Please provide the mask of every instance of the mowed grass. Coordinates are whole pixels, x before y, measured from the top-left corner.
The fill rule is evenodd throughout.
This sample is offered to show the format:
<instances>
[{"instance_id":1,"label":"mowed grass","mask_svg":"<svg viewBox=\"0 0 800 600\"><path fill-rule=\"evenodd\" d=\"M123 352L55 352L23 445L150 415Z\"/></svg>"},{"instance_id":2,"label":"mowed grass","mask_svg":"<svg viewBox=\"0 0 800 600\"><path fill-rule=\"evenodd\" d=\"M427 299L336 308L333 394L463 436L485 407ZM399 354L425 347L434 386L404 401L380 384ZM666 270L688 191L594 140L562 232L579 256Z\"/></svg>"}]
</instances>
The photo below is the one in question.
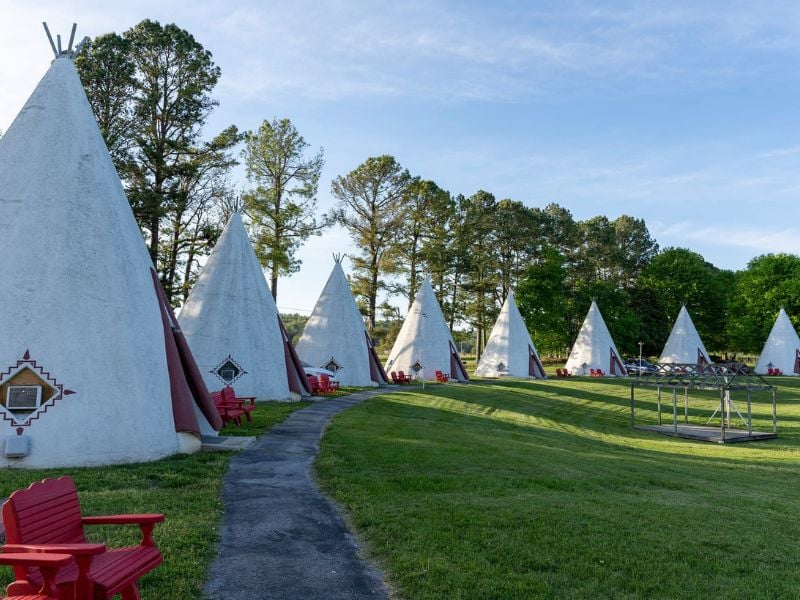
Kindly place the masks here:
<instances>
[{"instance_id":1,"label":"mowed grass","mask_svg":"<svg viewBox=\"0 0 800 600\"><path fill-rule=\"evenodd\" d=\"M451 384L378 397L337 416L324 438L316 472L325 489L340 502L371 555L385 571L398 598L700 598L714 595L729 598L790 598L800 594L800 383L779 377L779 439L727 446L683 440L630 429L627 381L554 378L546 381L477 382L467 385ZM654 393L641 390L637 408L643 421L655 422ZM770 425L769 407L763 396L754 408L759 426ZM716 400L694 394L691 406L709 414Z\"/></svg>"},{"instance_id":2,"label":"mowed grass","mask_svg":"<svg viewBox=\"0 0 800 600\"><path fill-rule=\"evenodd\" d=\"M200 597L210 562L214 559L218 525L222 511L220 492L222 480L232 453L200 453L192 455L173 457L154 462L94 468L35 470L4 470L0 479L0 498L43 478L70 475L75 479L84 515L160 512L166 514L165 522L156 526L154 537L164 556L164 563L141 580L140 590L144 600L183 600ZM292 412L311 403L259 403L253 413L253 423L241 428L229 427L220 434L259 435L284 419ZM110 547L138 544L140 537L138 526L87 526L87 533L92 541L103 542ZM13 579L10 569L3 567L0 571L0 591Z\"/></svg>"}]
</instances>

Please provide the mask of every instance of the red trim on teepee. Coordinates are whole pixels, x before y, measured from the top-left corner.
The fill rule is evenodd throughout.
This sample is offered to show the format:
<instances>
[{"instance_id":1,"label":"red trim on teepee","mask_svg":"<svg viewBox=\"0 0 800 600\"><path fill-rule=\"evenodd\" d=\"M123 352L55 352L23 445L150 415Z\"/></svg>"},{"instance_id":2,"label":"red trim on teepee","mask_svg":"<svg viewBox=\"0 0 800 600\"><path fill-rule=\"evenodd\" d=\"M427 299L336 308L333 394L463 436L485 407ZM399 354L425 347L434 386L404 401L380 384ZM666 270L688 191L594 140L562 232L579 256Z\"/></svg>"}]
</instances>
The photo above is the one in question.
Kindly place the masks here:
<instances>
[{"instance_id":1,"label":"red trim on teepee","mask_svg":"<svg viewBox=\"0 0 800 600\"><path fill-rule=\"evenodd\" d=\"M450 377L460 380L468 380L469 377L458 353L452 342L449 342L450 352Z\"/></svg>"},{"instance_id":2,"label":"red trim on teepee","mask_svg":"<svg viewBox=\"0 0 800 600\"><path fill-rule=\"evenodd\" d=\"M543 366L538 356L532 347L529 344L528 348L529 350L529 376L532 376L536 378L546 378L546 375L544 371Z\"/></svg>"},{"instance_id":3,"label":"red trim on teepee","mask_svg":"<svg viewBox=\"0 0 800 600\"><path fill-rule=\"evenodd\" d=\"M218 430L222 428L222 422L206 388L190 350L178 325L155 270L151 266L151 275L159 306L164 334L174 421L176 432L192 432L200 435L200 429L194 409L195 402L213 429Z\"/></svg>"},{"instance_id":4,"label":"red trim on teepee","mask_svg":"<svg viewBox=\"0 0 800 600\"><path fill-rule=\"evenodd\" d=\"M613 349L610 349L610 364L609 373L612 375L627 375L626 369L619 358L616 354ZM616 371L619 370L619 373Z\"/></svg>"},{"instance_id":5,"label":"red trim on teepee","mask_svg":"<svg viewBox=\"0 0 800 600\"><path fill-rule=\"evenodd\" d=\"M364 334L365 334L368 351L368 356L371 379L380 385L388 383L388 378L384 369L379 360L372 341L368 333L365 330Z\"/></svg>"},{"instance_id":6,"label":"red trim on teepee","mask_svg":"<svg viewBox=\"0 0 800 600\"><path fill-rule=\"evenodd\" d=\"M295 350L279 315L276 315L283 339L286 370L289 389L294 392L302 396L306 396L311 395L311 390L302 363Z\"/></svg>"},{"instance_id":7,"label":"red trim on teepee","mask_svg":"<svg viewBox=\"0 0 800 600\"><path fill-rule=\"evenodd\" d=\"M697 351L697 364L700 365L705 365L709 364L709 363L702 351L698 346Z\"/></svg>"},{"instance_id":8,"label":"red trim on teepee","mask_svg":"<svg viewBox=\"0 0 800 600\"><path fill-rule=\"evenodd\" d=\"M794 366L794 373L799 374L800 374L800 350L796 349L796 354Z\"/></svg>"}]
</instances>

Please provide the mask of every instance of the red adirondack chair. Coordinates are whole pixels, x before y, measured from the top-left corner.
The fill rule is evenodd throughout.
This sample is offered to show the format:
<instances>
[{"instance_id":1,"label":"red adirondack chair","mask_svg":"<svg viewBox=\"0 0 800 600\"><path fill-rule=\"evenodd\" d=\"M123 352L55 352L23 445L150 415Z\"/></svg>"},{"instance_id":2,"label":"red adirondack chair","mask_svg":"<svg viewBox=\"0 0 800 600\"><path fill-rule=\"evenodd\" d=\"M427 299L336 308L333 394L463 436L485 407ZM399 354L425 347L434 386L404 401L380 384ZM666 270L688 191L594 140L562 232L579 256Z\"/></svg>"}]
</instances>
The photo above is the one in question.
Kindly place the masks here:
<instances>
[{"instance_id":1,"label":"red adirondack chair","mask_svg":"<svg viewBox=\"0 0 800 600\"><path fill-rule=\"evenodd\" d=\"M339 387L339 382L331 379L329 375L322 373L319 378L320 382L320 386L323 394L334 394Z\"/></svg>"},{"instance_id":2,"label":"red adirondack chair","mask_svg":"<svg viewBox=\"0 0 800 600\"><path fill-rule=\"evenodd\" d=\"M556 368L556 373L557 377L563 377L566 376L562 374L562 369L560 368Z\"/></svg>"},{"instance_id":3,"label":"red adirondack chair","mask_svg":"<svg viewBox=\"0 0 800 600\"><path fill-rule=\"evenodd\" d=\"M440 370L436 370L435 375L437 382L443 383L447 383L449 380L449 376L445 374Z\"/></svg>"},{"instance_id":4,"label":"red adirondack chair","mask_svg":"<svg viewBox=\"0 0 800 600\"><path fill-rule=\"evenodd\" d=\"M250 397L237 396L234 390L231 386L226 386L222 391L222 399L227 404L242 410L244 415L249 422L252 422L252 418L250 414L255 408L255 402L256 398L252 396Z\"/></svg>"},{"instance_id":5,"label":"red adirondack chair","mask_svg":"<svg viewBox=\"0 0 800 600\"><path fill-rule=\"evenodd\" d=\"M140 600L137 581L164 561L153 541L152 532L156 524L164 520L164 514L140 514L82 517L77 491L71 477L64 476L57 479L45 479L13 493L2 506L2 517L6 532L5 552L39 552L72 555L74 563L61 569L55 579L59 591L80 600L107 600L118 594L125 600ZM88 543L84 533L84 525L103 525L138 524L143 537L139 545L116 549L107 549L105 544ZM45 581L39 568L15 564L14 570L17 581L9 586L9 594L27 594L40 587Z\"/></svg>"},{"instance_id":6,"label":"red adirondack chair","mask_svg":"<svg viewBox=\"0 0 800 600\"><path fill-rule=\"evenodd\" d=\"M246 413L240 406L235 403L226 402L223 395L223 391L211 392L211 397L224 424L234 423L241 426L241 416Z\"/></svg>"},{"instance_id":7,"label":"red adirondack chair","mask_svg":"<svg viewBox=\"0 0 800 600\"><path fill-rule=\"evenodd\" d=\"M312 375L307 375L307 380L312 394L315 395L321 394L322 392L321 386L319 380L316 376Z\"/></svg>"},{"instance_id":8,"label":"red adirondack chair","mask_svg":"<svg viewBox=\"0 0 800 600\"><path fill-rule=\"evenodd\" d=\"M395 371L391 371L390 373L390 377L392 381L395 384L399 384L403 382L400 382Z\"/></svg>"},{"instance_id":9,"label":"red adirondack chair","mask_svg":"<svg viewBox=\"0 0 800 600\"><path fill-rule=\"evenodd\" d=\"M402 371L398 371L397 375L399 383L404 384L410 384L411 382L411 377L407 375Z\"/></svg>"},{"instance_id":10,"label":"red adirondack chair","mask_svg":"<svg viewBox=\"0 0 800 600\"><path fill-rule=\"evenodd\" d=\"M2 600L60 600L67 597L60 593L55 584L56 574L60 568L73 563L73 557L68 554L47 554L31 552L27 553L0 553L0 565L26 568L24 567L37 568L43 577L43 584L35 593L22 595L4 596ZM17 586L28 585L26 581L15 582Z\"/></svg>"}]
</instances>

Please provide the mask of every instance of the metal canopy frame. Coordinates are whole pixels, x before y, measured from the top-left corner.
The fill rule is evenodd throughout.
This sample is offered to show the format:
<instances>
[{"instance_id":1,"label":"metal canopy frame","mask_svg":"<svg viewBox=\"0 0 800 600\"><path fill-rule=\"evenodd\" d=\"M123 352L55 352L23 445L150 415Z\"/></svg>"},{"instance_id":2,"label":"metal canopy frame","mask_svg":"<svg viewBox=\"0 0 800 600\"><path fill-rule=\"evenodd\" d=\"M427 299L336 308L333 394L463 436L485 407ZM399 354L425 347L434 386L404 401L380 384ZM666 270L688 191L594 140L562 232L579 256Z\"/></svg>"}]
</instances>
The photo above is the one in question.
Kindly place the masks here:
<instances>
[{"instance_id":1,"label":"metal canopy frame","mask_svg":"<svg viewBox=\"0 0 800 600\"><path fill-rule=\"evenodd\" d=\"M710 364L666 363L656 364L654 371L639 374L631 380L630 403L631 426L635 428L635 388L646 387L657 389L658 426L653 429L665 434L698 439L707 439L724 443L728 441L743 441L777 436L776 388L740 361ZM717 391L721 402L708 423L720 412L719 436L709 436L707 427L689 425L689 390ZM752 392L770 392L772 400L772 434L754 433L752 427ZM671 431L664 427L662 412L662 389L671 390L672 402L672 424ZM731 397L731 391L746 391L747 419L738 410ZM733 436L731 412L735 411L748 427L746 436L739 432ZM684 391L683 422L679 431L677 393L679 388ZM692 436L692 427L705 431L703 435Z\"/></svg>"}]
</instances>

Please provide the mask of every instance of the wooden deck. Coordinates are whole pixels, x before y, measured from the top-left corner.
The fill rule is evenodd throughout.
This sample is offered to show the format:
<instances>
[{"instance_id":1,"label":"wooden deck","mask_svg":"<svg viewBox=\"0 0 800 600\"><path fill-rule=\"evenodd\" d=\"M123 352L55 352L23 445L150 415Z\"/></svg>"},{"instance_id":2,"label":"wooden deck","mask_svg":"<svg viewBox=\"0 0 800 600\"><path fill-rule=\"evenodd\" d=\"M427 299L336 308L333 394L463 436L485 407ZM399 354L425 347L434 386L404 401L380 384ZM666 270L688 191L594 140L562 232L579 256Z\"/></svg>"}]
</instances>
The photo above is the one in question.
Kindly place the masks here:
<instances>
[{"instance_id":1,"label":"wooden deck","mask_svg":"<svg viewBox=\"0 0 800 600\"><path fill-rule=\"evenodd\" d=\"M760 432L754 431L749 435L747 430L735 429L726 429L724 442L719 427L679 424L676 431L673 424L663 424L665 425L636 426L636 429L651 431L664 435L717 443L733 443L753 441L760 441L777 438L777 434L770 432Z\"/></svg>"}]
</instances>

